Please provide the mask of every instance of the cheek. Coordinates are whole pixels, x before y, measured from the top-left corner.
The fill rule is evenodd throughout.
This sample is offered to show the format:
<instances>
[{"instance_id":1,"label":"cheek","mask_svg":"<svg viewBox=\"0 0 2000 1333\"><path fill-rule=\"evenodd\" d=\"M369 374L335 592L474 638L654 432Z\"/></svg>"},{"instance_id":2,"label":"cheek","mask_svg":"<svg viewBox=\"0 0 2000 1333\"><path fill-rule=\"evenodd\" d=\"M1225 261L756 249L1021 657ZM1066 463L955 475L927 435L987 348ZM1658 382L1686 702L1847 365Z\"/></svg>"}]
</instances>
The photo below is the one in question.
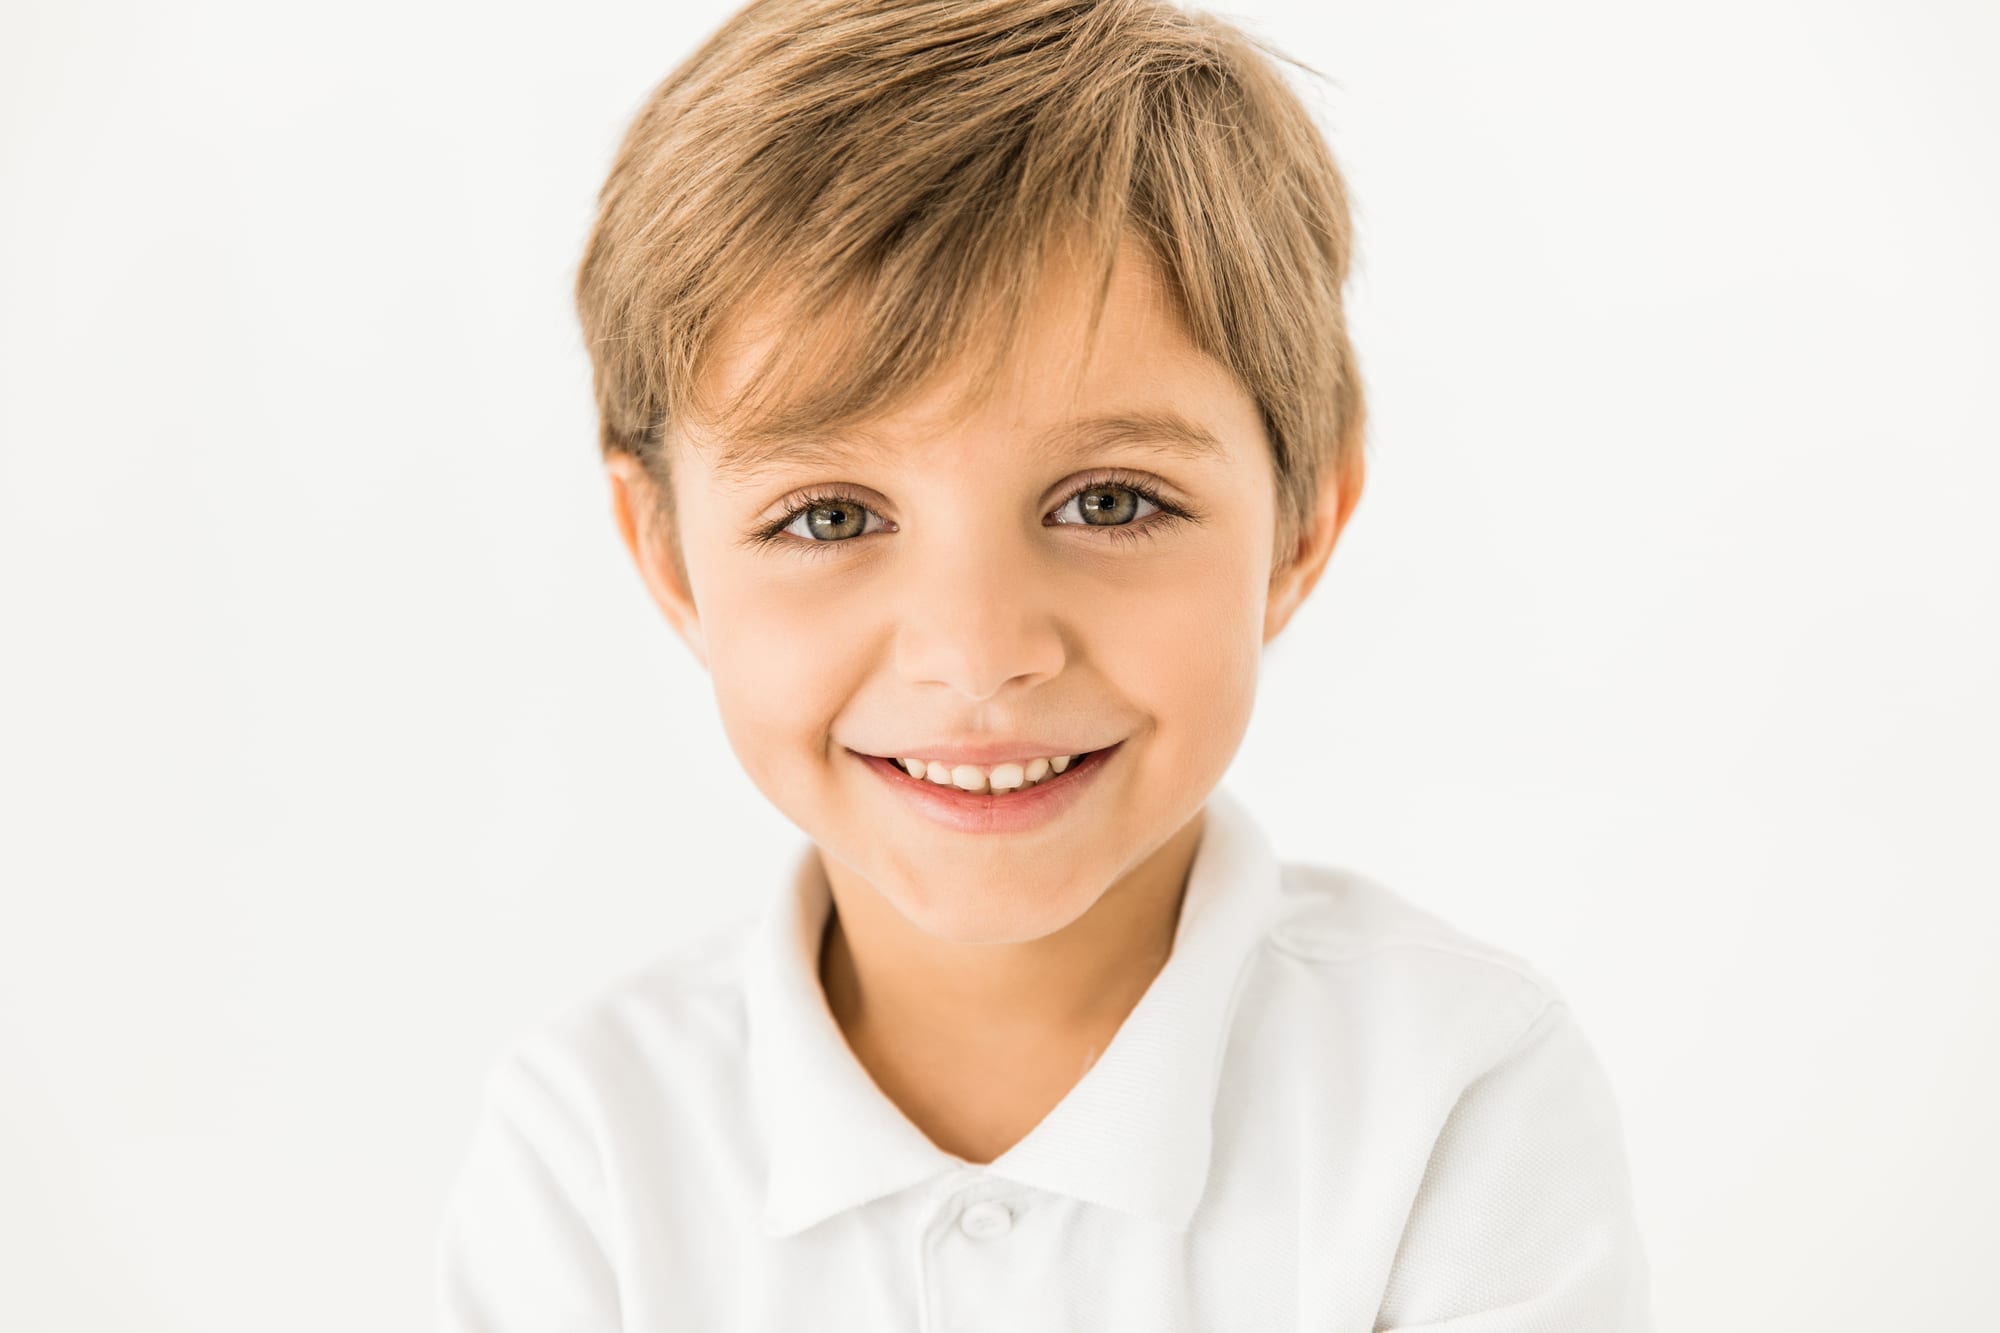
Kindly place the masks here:
<instances>
[{"instance_id":1,"label":"cheek","mask_svg":"<svg viewBox=\"0 0 2000 1333\"><path fill-rule=\"evenodd\" d=\"M1232 743L1247 722L1260 662L1263 589L1248 560L1196 558L1151 568L1144 579L1116 589L1105 600L1117 608L1115 615L1087 618L1090 653L1101 664L1114 687L1192 744L1204 744L1203 731L1212 731L1218 740ZM1204 547L1203 556L1212 556L1213 547Z\"/></svg>"},{"instance_id":2,"label":"cheek","mask_svg":"<svg viewBox=\"0 0 2000 1333\"><path fill-rule=\"evenodd\" d=\"M854 690L865 649L862 629L826 597L805 595L810 581L725 576L709 589L703 621L711 678L725 731L748 773L763 786L775 779L781 766L823 741L831 722Z\"/></svg>"}]
</instances>

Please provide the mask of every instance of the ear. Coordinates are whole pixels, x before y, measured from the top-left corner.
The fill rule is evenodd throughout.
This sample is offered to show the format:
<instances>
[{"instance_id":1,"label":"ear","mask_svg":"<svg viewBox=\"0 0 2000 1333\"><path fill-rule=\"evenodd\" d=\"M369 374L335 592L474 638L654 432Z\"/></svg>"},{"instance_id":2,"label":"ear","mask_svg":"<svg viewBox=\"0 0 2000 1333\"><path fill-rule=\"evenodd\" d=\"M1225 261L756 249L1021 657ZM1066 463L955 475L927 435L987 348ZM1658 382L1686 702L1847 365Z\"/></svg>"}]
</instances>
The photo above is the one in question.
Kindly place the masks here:
<instances>
[{"instance_id":1,"label":"ear","mask_svg":"<svg viewBox=\"0 0 2000 1333\"><path fill-rule=\"evenodd\" d=\"M1263 638L1266 645L1282 630L1316 584L1360 496L1365 473L1365 463L1360 448L1350 453L1348 462L1341 470L1328 469L1324 476L1311 522L1301 534L1291 563L1274 575L1267 603Z\"/></svg>"},{"instance_id":2,"label":"ear","mask_svg":"<svg viewBox=\"0 0 2000 1333\"><path fill-rule=\"evenodd\" d=\"M613 515L622 539L656 605L705 670L707 666L705 641L675 532L668 531L660 507L660 489L637 459L626 453L612 453L606 460Z\"/></svg>"}]
</instances>

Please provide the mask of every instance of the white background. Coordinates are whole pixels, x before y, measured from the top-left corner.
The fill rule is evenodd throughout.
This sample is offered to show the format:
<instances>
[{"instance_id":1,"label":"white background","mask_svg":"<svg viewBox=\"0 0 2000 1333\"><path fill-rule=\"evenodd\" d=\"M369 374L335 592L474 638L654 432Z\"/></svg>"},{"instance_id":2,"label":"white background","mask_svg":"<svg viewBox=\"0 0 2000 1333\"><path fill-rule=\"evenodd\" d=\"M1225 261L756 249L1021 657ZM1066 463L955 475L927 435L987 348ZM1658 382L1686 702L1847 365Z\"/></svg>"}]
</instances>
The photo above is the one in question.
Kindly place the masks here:
<instances>
[{"instance_id":1,"label":"white background","mask_svg":"<svg viewBox=\"0 0 2000 1333\"><path fill-rule=\"evenodd\" d=\"M721 734L707 680L648 602L611 525L570 287L599 182L640 98L726 12L723 4L5 3L0 57L0 1328L204 1333L428 1328L430 1241L486 1062L519 1027L727 916L790 855L795 833L742 776ZM1231 9L1334 81L1315 97L1354 192L1360 246L1351 317L1374 403L1368 491L1315 597L1269 654L1255 724L1228 783L1258 810L1282 857L1354 866L1539 965L1567 992L1619 1090L1663 1330L1987 1327L1996 1222L1996 862L2000 447L1996 7L1971 3L1340 3Z\"/></svg>"}]
</instances>

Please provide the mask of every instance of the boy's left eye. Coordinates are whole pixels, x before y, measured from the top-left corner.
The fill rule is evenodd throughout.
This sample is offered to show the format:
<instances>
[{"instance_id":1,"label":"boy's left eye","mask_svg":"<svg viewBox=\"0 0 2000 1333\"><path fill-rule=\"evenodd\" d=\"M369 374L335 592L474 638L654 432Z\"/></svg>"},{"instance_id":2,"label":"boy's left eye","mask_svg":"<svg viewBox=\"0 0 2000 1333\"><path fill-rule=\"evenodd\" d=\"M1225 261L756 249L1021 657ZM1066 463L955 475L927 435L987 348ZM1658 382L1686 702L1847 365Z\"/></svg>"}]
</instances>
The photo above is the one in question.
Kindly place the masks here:
<instances>
[{"instance_id":1,"label":"boy's left eye","mask_svg":"<svg viewBox=\"0 0 2000 1333\"><path fill-rule=\"evenodd\" d=\"M1100 530L1113 539L1129 539L1152 534L1159 528L1191 516L1188 511L1165 500L1152 486L1133 480L1097 479L1073 489L1052 516L1054 526L1075 526ZM882 525L868 526L869 517L881 518L853 495L832 491L806 495L777 522L752 534L753 544L779 544L818 549L836 545L886 528ZM1141 513L1140 505L1151 505L1152 513ZM1060 517L1072 511L1079 515L1073 518Z\"/></svg>"}]
</instances>

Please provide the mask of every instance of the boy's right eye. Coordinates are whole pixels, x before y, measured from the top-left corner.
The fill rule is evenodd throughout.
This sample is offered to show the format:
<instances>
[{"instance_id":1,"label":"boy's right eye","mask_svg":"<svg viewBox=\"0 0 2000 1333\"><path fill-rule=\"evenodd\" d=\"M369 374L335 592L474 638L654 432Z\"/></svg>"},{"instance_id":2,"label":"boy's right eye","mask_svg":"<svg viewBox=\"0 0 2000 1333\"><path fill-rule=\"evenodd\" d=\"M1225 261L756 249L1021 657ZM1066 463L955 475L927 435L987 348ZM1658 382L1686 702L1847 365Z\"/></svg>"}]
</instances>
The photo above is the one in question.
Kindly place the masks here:
<instances>
[{"instance_id":1,"label":"boy's right eye","mask_svg":"<svg viewBox=\"0 0 2000 1333\"><path fill-rule=\"evenodd\" d=\"M787 532L805 544L816 546L830 545L875 531L894 530L893 525L881 521L874 529L867 526L869 516L880 517L854 497L840 494L807 495L780 520L756 535L759 543L782 541Z\"/></svg>"}]
</instances>

